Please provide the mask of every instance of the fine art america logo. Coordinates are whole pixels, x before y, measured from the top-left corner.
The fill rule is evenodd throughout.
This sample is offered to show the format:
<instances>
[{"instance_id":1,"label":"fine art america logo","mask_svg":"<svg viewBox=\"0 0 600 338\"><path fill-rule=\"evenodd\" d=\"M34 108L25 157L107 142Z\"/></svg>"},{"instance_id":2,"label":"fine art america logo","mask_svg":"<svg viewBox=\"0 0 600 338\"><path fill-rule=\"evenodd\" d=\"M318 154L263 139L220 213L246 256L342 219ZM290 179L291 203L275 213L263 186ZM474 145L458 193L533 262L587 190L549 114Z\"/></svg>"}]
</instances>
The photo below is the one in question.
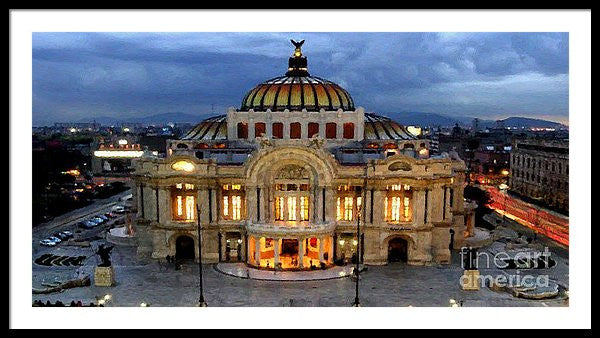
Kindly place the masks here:
<instances>
[{"instance_id":1,"label":"fine art america logo","mask_svg":"<svg viewBox=\"0 0 600 338\"><path fill-rule=\"evenodd\" d=\"M549 287L549 276L545 274L534 275L526 274L522 274L519 270L543 269L554 266L555 262L550 258L551 253L546 246L543 252L535 251L522 251L512 255L506 252L498 252L493 254L486 252L477 252L476 248L464 247L460 250L462 268L465 270L472 270L487 269L491 270L489 274L479 274L475 277L471 274L466 274L460 277L460 281L461 285L474 283L469 278L478 278L477 283L483 286L514 287L526 287L530 288L539 287ZM503 270L516 270L515 274L502 273L496 272L494 275L494 269Z\"/></svg>"}]
</instances>

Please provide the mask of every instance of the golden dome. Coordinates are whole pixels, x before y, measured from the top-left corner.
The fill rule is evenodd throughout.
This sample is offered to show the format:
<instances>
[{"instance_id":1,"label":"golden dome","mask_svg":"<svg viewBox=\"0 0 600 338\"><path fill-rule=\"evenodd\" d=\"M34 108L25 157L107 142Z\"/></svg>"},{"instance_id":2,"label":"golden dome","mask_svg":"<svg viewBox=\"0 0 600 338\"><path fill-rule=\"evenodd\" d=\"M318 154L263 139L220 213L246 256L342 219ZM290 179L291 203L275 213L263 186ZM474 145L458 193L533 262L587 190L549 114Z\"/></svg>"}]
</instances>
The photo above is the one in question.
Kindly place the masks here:
<instances>
[{"instance_id":1,"label":"golden dome","mask_svg":"<svg viewBox=\"0 0 600 338\"><path fill-rule=\"evenodd\" d=\"M301 48L304 41L296 42L291 40L295 47L294 55L289 58L288 70L285 75L268 80L256 86L245 95L241 105L240 111L247 111L251 109L258 111L265 111L269 109L273 111L282 111L286 109L293 111L300 111L304 109L308 111L318 111L322 109L329 111L341 109L345 111L351 111L355 109L353 100L347 91L335 83L318 77L312 76L308 73L306 57L302 55Z\"/></svg>"},{"instance_id":2,"label":"golden dome","mask_svg":"<svg viewBox=\"0 0 600 338\"><path fill-rule=\"evenodd\" d=\"M286 109L293 111L300 111L305 108L308 111L318 111L322 108L328 111L335 110L340 108L346 111L351 111L355 110L353 100L347 91L333 82L316 77L308 76L284 76L268 80L260 84L254 88L244 97L240 111L247 111L251 109L257 111L265 111L269 109L272 111L282 111Z\"/></svg>"}]
</instances>

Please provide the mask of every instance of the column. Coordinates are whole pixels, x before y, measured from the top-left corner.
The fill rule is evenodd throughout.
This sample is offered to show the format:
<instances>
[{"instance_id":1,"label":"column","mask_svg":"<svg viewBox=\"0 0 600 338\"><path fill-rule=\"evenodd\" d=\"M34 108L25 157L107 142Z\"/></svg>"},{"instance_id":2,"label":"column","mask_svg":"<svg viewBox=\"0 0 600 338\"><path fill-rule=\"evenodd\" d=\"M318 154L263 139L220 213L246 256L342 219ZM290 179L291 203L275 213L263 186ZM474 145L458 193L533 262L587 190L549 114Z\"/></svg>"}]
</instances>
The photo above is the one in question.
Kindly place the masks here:
<instances>
[{"instance_id":1,"label":"column","mask_svg":"<svg viewBox=\"0 0 600 338\"><path fill-rule=\"evenodd\" d=\"M280 262L280 247L281 239L277 238L275 239L274 248L274 267L276 268Z\"/></svg>"},{"instance_id":2,"label":"column","mask_svg":"<svg viewBox=\"0 0 600 338\"><path fill-rule=\"evenodd\" d=\"M257 266L260 266L260 237L254 237L255 239L255 262Z\"/></svg>"},{"instance_id":3,"label":"column","mask_svg":"<svg viewBox=\"0 0 600 338\"><path fill-rule=\"evenodd\" d=\"M371 210L372 190L368 189L360 196L364 196L364 202L363 200L364 208L364 213L363 217L361 221L364 221L364 224L367 225L371 223ZM373 222L374 220L374 216L376 215L373 215Z\"/></svg>"},{"instance_id":4,"label":"column","mask_svg":"<svg viewBox=\"0 0 600 338\"><path fill-rule=\"evenodd\" d=\"M217 187L212 188L210 197L212 202L211 203L212 222L217 223L221 217L220 216L218 212L219 208L218 209L218 205L220 202L218 198L218 196L221 194L217 194L217 189L219 189L218 185Z\"/></svg>"},{"instance_id":5,"label":"column","mask_svg":"<svg viewBox=\"0 0 600 338\"><path fill-rule=\"evenodd\" d=\"M315 204L315 206L314 219L315 223L322 223L323 221L323 191L324 187L320 186L319 186L315 188L314 196Z\"/></svg>"},{"instance_id":6,"label":"column","mask_svg":"<svg viewBox=\"0 0 600 338\"><path fill-rule=\"evenodd\" d=\"M246 199L245 203L247 212L247 219L252 222L256 222L257 220L257 202L256 204L257 196L257 191L255 186L248 186L246 190Z\"/></svg>"},{"instance_id":7,"label":"column","mask_svg":"<svg viewBox=\"0 0 600 338\"><path fill-rule=\"evenodd\" d=\"M335 189L331 187L327 187L326 190L325 202L326 214L326 221L333 222L336 220L336 191Z\"/></svg>"},{"instance_id":8,"label":"column","mask_svg":"<svg viewBox=\"0 0 600 338\"><path fill-rule=\"evenodd\" d=\"M158 200L157 205L159 216L160 222L166 222L172 219L172 215L170 212L171 208L171 204L167 189L161 186L158 191Z\"/></svg>"},{"instance_id":9,"label":"column","mask_svg":"<svg viewBox=\"0 0 600 338\"><path fill-rule=\"evenodd\" d=\"M219 248L220 246L220 256L222 260L222 261L226 261L226 248L227 244L226 233L223 233L219 232L219 236L218 236L220 243ZM237 243L234 244L237 245Z\"/></svg>"},{"instance_id":10,"label":"column","mask_svg":"<svg viewBox=\"0 0 600 338\"><path fill-rule=\"evenodd\" d=\"M298 241L298 246L299 266L297 267L302 268L303 268L303 262L305 249L305 245L306 239L304 238L299 238Z\"/></svg>"},{"instance_id":11,"label":"column","mask_svg":"<svg viewBox=\"0 0 600 338\"><path fill-rule=\"evenodd\" d=\"M200 220L201 223L205 224L209 223L209 197L208 192L206 188L203 188L198 190L198 196L197 196L200 212L198 216Z\"/></svg>"},{"instance_id":12,"label":"column","mask_svg":"<svg viewBox=\"0 0 600 338\"><path fill-rule=\"evenodd\" d=\"M319 237L318 239L319 241L319 262L323 262L324 260L324 239L323 237Z\"/></svg>"},{"instance_id":13,"label":"column","mask_svg":"<svg viewBox=\"0 0 600 338\"><path fill-rule=\"evenodd\" d=\"M373 192L373 200L374 198L373 205L374 208L373 213L373 224L381 224L385 222L385 198L386 192L385 190L375 189ZM367 215L368 219L370 219L370 215Z\"/></svg>"},{"instance_id":14,"label":"column","mask_svg":"<svg viewBox=\"0 0 600 338\"><path fill-rule=\"evenodd\" d=\"M425 205L424 201L425 197L425 193L423 188L417 188L413 187L413 196L411 201L413 214L412 215L413 221L413 225L416 227L423 226L424 223Z\"/></svg>"},{"instance_id":15,"label":"column","mask_svg":"<svg viewBox=\"0 0 600 338\"><path fill-rule=\"evenodd\" d=\"M303 139L307 139L308 137L308 122L304 121L302 122L301 123L301 138Z\"/></svg>"},{"instance_id":16,"label":"column","mask_svg":"<svg viewBox=\"0 0 600 338\"><path fill-rule=\"evenodd\" d=\"M329 245L327 249L328 255L328 261L329 263L333 263L334 261L333 252L333 248L335 244L333 240L333 237L329 237Z\"/></svg>"}]
</instances>

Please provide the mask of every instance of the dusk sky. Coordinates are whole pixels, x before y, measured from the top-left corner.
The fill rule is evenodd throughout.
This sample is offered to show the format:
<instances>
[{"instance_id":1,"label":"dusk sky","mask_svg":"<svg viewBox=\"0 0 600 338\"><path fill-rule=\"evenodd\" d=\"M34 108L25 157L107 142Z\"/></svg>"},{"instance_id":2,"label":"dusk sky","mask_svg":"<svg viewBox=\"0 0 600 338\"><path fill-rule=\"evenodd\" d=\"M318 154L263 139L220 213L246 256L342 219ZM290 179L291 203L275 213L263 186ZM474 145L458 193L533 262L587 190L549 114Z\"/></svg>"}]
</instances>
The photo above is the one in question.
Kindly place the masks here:
<instances>
[{"instance_id":1,"label":"dusk sky","mask_svg":"<svg viewBox=\"0 0 600 338\"><path fill-rule=\"evenodd\" d=\"M159 113L182 112L199 116L199 120L210 115L224 113L229 106L239 107L245 93L264 80L284 74L293 49L289 39L306 40L303 50L311 74L331 80L348 90L357 105L373 112L382 113L412 111L494 119L516 116L542 118L568 124L568 33L33 33L33 125L73 121L102 116L119 118L145 116Z\"/></svg>"}]
</instances>

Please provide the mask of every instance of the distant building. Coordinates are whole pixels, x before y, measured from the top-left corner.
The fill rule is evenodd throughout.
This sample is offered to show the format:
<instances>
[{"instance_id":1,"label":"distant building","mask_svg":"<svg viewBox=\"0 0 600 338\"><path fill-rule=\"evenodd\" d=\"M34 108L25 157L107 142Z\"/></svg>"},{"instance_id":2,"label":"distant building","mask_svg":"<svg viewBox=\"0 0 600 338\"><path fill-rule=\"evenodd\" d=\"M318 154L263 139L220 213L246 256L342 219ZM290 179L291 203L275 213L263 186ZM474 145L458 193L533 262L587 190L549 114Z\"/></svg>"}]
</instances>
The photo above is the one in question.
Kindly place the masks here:
<instances>
[{"instance_id":1,"label":"distant building","mask_svg":"<svg viewBox=\"0 0 600 338\"><path fill-rule=\"evenodd\" d=\"M510 190L531 199L540 201L549 206L564 211L568 211L569 191L569 156L568 141L530 140L514 140L512 148L512 153L510 159L511 176L510 183Z\"/></svg>"},{"instance_id":2,"label":"distant building","mask_svg":"<svg viewBox=\"0 0 600 338\"><path fill-rule=\"evenodd\" d=\"M93 146L94 150L91 162L92 164L92 173L97 176L125 176L132 171L131 162L133 158L141 157L144 153L144 151L134 136L113 136L108 138L102 137L95 140Z\"/></svg>"}]
</instances>

